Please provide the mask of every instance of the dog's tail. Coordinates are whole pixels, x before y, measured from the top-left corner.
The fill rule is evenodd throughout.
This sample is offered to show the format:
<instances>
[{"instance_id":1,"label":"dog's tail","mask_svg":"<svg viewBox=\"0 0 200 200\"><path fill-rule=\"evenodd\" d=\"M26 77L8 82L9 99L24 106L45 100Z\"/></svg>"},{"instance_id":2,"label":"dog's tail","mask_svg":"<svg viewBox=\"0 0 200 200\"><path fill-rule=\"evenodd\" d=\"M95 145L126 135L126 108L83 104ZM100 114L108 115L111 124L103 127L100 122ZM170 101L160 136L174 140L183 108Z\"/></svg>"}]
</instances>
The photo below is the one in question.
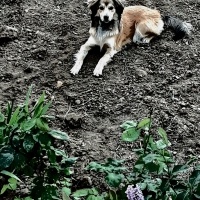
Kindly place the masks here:
<instances>
[{"instance_id":1,"label":"dog's tail","mask_svg":"<svg viewBox=\"0 0 200 200\"><path fill-rule=\"evenodd\" d=\"M191 24L181 20L180 19L169 16L164 16L163 19L165 25L170 28L174 31L175 35L173 38L175 40L181 39L182 38L186 35L190 35L193 28Z\"/></svg>"}]
</instances>

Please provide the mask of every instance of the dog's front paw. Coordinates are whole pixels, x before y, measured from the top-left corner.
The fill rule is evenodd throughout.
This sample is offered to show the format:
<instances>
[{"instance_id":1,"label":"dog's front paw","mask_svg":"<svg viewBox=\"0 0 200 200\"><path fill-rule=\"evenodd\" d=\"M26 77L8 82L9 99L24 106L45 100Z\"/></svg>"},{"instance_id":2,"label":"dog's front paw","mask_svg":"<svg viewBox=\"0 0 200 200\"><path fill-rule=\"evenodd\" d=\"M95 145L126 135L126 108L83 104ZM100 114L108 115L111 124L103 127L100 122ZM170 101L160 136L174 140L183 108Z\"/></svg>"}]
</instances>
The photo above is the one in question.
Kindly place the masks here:
<instances>
[{"instance_id":1,"label":"dog's front paw","mask_svg":"<svg viewBox=\"0 0 200 200\"><path fill-rule=\"evenodd\" d=\"M103 68L100 67L96 67L94 71L93 70L93 75L96 76L98 76L102 75Z\"/></svg>"},{"instance_id":2,"label":"dog's front paw","mask_svg":"<svg viewBox=\"0 0 200 200\"><path fill-rule=\"evenodd\" d=\"M81 62L77 62L70 71L70 73L74 75L78 74L81 68L82 63Z\"/></svg>"}]
</instances>

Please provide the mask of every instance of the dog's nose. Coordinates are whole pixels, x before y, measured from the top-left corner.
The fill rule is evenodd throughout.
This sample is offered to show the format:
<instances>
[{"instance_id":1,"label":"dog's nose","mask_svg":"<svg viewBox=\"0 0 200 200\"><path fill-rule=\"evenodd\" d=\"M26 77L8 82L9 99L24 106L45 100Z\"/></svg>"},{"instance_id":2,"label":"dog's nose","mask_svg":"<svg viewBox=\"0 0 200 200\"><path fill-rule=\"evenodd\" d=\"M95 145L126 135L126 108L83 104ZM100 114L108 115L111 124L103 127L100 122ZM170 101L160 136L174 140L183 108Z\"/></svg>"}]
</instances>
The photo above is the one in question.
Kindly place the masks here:
<instances>
[{"instance_id":1,"label":"dog's nose","mask_svg":"<svg viewBox=\"0 0 200 200\"><path fill-rule=\"evenodd\" d=\"M107 22L108 22L109 18L107 15L105 16L104 17L104 21Z\"/></svg>"}]
</instances>

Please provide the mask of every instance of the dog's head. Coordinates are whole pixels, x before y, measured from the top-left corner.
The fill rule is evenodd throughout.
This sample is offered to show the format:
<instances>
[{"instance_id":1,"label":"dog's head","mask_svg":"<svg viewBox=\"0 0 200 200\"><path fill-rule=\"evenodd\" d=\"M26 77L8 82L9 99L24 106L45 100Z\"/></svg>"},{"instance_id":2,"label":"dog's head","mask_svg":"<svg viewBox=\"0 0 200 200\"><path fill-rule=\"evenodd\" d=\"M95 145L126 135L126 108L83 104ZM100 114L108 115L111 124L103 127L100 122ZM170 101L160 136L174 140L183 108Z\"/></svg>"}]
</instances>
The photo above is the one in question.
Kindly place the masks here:
<instances>
[{"instance_id":1,"label":"dog's head","mask_svg":"<svg viewBox=\"0 0 200 200\"><path fill-rule=\"evenodd\" d=\"M95 19L99 18L103 23L108 23L114 20L119 20L120 22L122 12L123 12L124 7L121 1L122 0L88 0L88 5L91 10L92 13L91 18L92 16L92 21L97 21L93 19L95 18Z\"/></svg>"}]
</instances>

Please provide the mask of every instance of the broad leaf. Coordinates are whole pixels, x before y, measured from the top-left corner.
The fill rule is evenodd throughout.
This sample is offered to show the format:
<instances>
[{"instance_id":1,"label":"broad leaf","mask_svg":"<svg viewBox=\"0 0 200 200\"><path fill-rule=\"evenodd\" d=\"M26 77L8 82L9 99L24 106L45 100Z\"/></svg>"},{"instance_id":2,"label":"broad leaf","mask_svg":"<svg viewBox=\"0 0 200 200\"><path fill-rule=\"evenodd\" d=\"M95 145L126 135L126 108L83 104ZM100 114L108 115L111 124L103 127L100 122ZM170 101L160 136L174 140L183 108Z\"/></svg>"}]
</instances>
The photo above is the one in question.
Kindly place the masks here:
<instances>
[{"instance_id":1,"label":"broad leaf","mask_svg":"<svg viewBox=\"0 0 200 200\"><path fill-rule=\"evenodd\" d=\"M191 200L189 196L189 192L190 191L186 190L181 192L176 196L176 200Z\"/></svg>"},{"instance_id":2,"label":"broad leaf","mask_svg":"<svg viewBox=\"0 0 200 200\"><path fill-rule=\"evenodd\" d=\"M5 118L3 114L1 112L0 114L0 122L4 122Z\"/></svg>"},{"instance_id":3,"label":"broad leaf","mask_svg":"<svg viewBox=\"0 0 200 200\"><path fill-rule=\"evenodd\" d=\"M167 134L164 129L163 129L160 127L159 126L158 132L162 139L164 143L168 146L169 146L172 144L168 141Z\"/></svg>"},{"instance_id":4,"label":"broad leaf","mask_svg":"<svg viewBox=\"0 0 200 200\"><path fill-rule=\"evenodd\" d=\"M0 149L0 170L3 169L4 169L10 166L14 159L14 152L11 148L3 147L4 148Z\"/></svg>"},{"instance_id":5,"label":"broad leaf","mask_svg":"<svg viewBox=\"0 0 200 200\"><path fill-rule=\"evenodd\" d=\"M83 197L88 195L90 190L91 189L79 189L81 190L77 190L71 195L74 197Z\"/></svg>"},{"instance_id":6,"label":"broad leaf","mask_svg":"<svg viewBox=\"0 0 200 200\"><path fill-rule=\"evenodd\" d=\"M146 118L142 120L141 120L137 126L138 129L148 127L150 127L151 120L152 119Z\"/></svg>"},{"instance_id":7,"label":"broad leaf","mask_svg":"<svg viewBox=\"0 0 200 200\"><path fill-rule=\"evenodd\" d=\"M51 150L48 150L47 154L49 159L50 163L56 163L56 158L55 151Z\"/></svg>"},{"instance_id":8,"label":"broad leaf","mask_svg":"<svg viewBox=\"0 0 200 200\"><path fill-rule=\"evenodd\" d=\"M3 186L0 193L2 195L9 187L9 185L5 184L7 185L3 185Z\"/></svg>"},{"instance_id":9,"label":"broad leaf","mask_svg":"<svg viewBox=\"0 0 200 200\"><path fill-rule=\"evenodd\" d=\"M117 188L122 182L124 178L125 177L121 174L109 173L105 178L107 184L111 187Z\"/></svg>"},{"instance_id":10,"label":"broad leaf","mask_svg":"<svg viewBox=\"0 0 200 200\"><path fill-rule=\"evenodd\" d=\"M58 198L58 196L57 187L52 185L46 185L44 189L45 189L41 196L41 199L48 200L55 199L60 200L60 198Z\"/></svg>"},{"instance_id":11,"label":"broad leaf","mask_svg":"<svg viewBox=\"0 0 200 200\"><path fill-rule=\"evenodd\" d=\"M144 156L142 160L146 163L145 164L152 162L159 157L158 156L157 154L149 154L145 156L145 158Z\"/></svg>"},{"instance_id":12,"label":"broad leaf","mask_svg":"<svg viewBox=\"0 0 200 200\"><path fill-rule=\"evenodd\" d=\"M132 142L138 139L138 138L140 134L139 130L138 130L135 128L130 128L126 130L122 133L122 140L128 142Z\"/></svg>"},{"instance_id":13,"label":"broad leaf","mask_svg":"<svg viewBox=\"0 0 200 200\"><path fill-rule=\"evenodd\" d=\"M189 179L190 184L194 186L195 185L199 184L200 182L200 170L194 170L190 176Z\"/></svg>"},{"instance_id":14,"label":"broad leaf","mask_svg":"<svg viewBox=\"0 0 200 200\"><path fill-rule=\"evenodd\" d=\"M63 187L62 190L62 199L65 200L70 200L69 196L70 196L71 193L71 189L66 187Z\"/></svg>"},{"instance_id":15,"label":"broad leaf","mask_svg":"<svg viewBox=\"0 0 200 200\"><path fill-rule=\"evenodd\" d=\"M15 179L16 180L17 180L21 182L22 182L17 176L12 173L5 170L2 170L0 173L8 176Z\"/></svg>"},{"instance_id":16,"label":"broad leaf","mask_svg":"<svg viewBox=\"0 0 200 200\"><path fill-rule=\"evenodd\" d=\"M137 123L133 121L127 121L125 122L121 125L119 126L125 130L129 129L130 128L138 126L137 125Z\"/></svg>"},{"instance_id":17,"label":"broad leaf","mask_svg":"<svg viewBox=\"0 0 200 200\"><path fill-rule=\"evenodd\" d=\"M49 132L47 133L49 134L53 137L60 140L69 140L69 139L68 135L64 132L56 130L52 130Z\"/></svg>"},{"instance_id":18,"label":"broad leaf","mask_svg":"<svg viewBox=\"0 0 200 200\"><path fill-rule=\"evenodd\" d=\"M49 131L49 128L47 123L45 119L41 118L37 118L36 123L38 128L43 131Z\"/></svg>"},{"instance_id":19,"label":"broad leaf","mask_svg":"<svg viewBox=\"0 0 200 200\"><path fill-rule=\"evenodd\" d=\"M31 151L33 148L35 143L31 135L26 135L24 139L23 146L26 151L27 152Z\"/></svg>"},{"instance_id":20,"label":"broad leaf","mask_svg":"<svg viewBox=\"0 0 200 200\"><path fill-rule=\"evenodd\" d=\"M167 146L165 142L161 139L161 140L156 141L156 145L158 149L165 149Z\"/></svg>"},{"instance_id":21,"label":"broad leaf","mask_svg":"<svg viewBox=\"0 0 200 200\"><path fill-rule=\"evenodd\" d=\"M176 165L173 167L172 174L175 175L179 175L177 174L182 173L188 171L189 167L190 166L184 165Z\"/></svg>"},{"instance_id":22,"label":"broad leaf","mask_svg":"<svg viewBox=\"0 0 200 200\"><path fill-rule=\"evenodd\" d=\"M31 120L26 120L22 125L21 127L22 131L28 131L32 129L35 125L36 123L36 119L29 119Z\"/></svg>"}]
</instances>

